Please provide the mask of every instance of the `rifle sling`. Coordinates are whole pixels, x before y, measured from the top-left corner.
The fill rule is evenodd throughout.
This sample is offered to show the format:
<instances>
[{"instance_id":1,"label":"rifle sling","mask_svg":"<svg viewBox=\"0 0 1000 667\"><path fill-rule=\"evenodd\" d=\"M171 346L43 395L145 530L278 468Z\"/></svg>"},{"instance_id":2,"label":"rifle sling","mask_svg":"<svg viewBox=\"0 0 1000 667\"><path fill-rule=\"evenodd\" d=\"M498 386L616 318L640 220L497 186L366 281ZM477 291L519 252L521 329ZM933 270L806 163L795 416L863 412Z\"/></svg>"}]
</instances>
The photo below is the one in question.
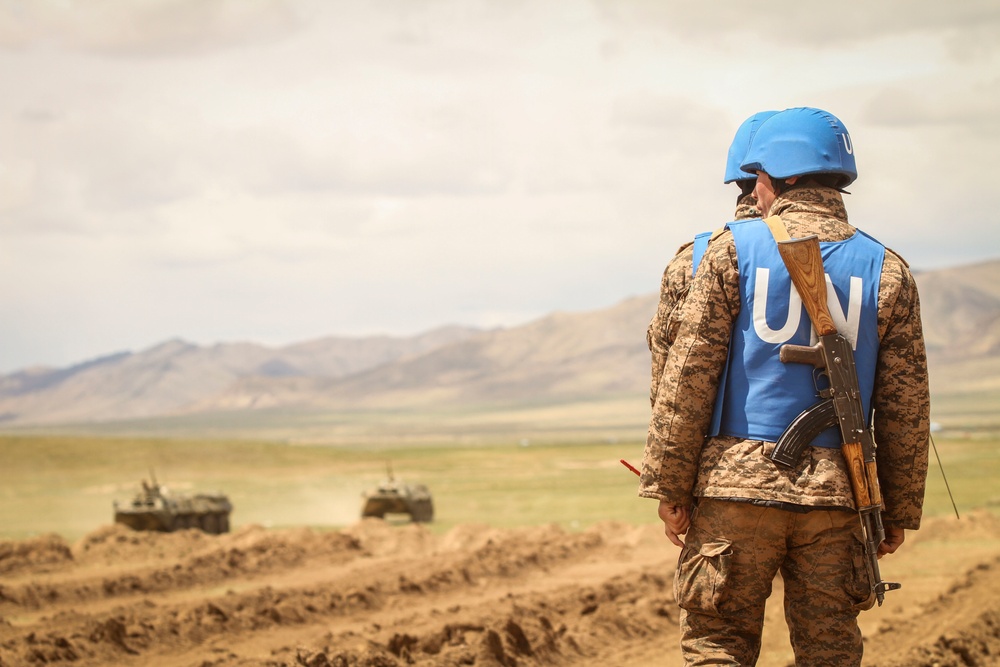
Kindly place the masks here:
<instances>
[{"instance_id":1,"label":"rifle sling","mask_svg":"<svg viewBox=\"0 0 1000 667\"><path fill-rule=\"evenodd\" d=\"M762 220L769 228L776 241L777 242L786 241L791 239L784 222L779 216L775 215Z\"/></svg>"}]
</instances>

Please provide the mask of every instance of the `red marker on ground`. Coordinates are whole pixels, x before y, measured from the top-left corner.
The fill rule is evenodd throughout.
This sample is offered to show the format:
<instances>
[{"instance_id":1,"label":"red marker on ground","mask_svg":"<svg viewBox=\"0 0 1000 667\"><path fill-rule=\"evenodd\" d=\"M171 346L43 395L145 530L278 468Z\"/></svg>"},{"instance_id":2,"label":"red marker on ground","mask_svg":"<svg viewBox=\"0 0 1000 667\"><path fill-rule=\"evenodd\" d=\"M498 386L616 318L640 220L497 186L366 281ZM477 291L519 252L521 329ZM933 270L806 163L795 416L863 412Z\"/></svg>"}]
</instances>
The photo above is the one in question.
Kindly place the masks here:
<instances>
[{"instance_id":1,"label":"red marker on ground","mask_svg":"<svg viewBox=\"0 0 1000 667\"><path fill-rule=\"evenodd\" d=\"M637 475L641 477L640 471L633 466L624 459L620 459L620 462L627 468Z\"/></svg>"}]
</instances>

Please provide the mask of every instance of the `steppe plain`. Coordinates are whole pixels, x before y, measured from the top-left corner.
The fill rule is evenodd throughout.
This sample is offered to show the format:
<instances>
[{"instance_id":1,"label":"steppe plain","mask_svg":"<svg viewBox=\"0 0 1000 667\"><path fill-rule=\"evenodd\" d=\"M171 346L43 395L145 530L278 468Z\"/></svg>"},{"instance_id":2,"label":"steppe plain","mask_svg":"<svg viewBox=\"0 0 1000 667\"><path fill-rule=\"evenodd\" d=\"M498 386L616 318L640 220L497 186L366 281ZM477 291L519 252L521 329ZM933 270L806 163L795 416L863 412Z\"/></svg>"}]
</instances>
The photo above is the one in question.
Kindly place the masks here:
<instances>
[{"instance_id":1,"label":"steppe plain","mask_svg":"<svg viewBox=\"0 0 1000 667\"><path fill-rule=\"evenodd\" d=\"M467 446L387 448L161 439L18 436L1 438L4 527L20 526L18 537L0 541L0 665L361 665L678 665L678 625L671 584L677 551L662 535L652 501L636 498L635 477L617 461L639 457L640 442L514 442ZM867 666L1000 665L1000 521L996 513L1000 459L995 438L945 438L937 443L961 518L956 518L939 469L930 470L926 521L897 554L881 561L886 578L904 583L881 607L862 614ZM233 532L214 537L192 529L169 534L135 532L111 522L111 498L127 499L139 482L115 483L138 469L141 462L156 464L162 482L190 492L222 482L234 503ZM396 476L427 482L435 494L436 520L432 525L359 518L360 491L383 476L389 460ZM780 603L780 577L769 605L761 666L793 665ZM42 514L29 505L47 501Z\"/></svg>"}]
</instances>

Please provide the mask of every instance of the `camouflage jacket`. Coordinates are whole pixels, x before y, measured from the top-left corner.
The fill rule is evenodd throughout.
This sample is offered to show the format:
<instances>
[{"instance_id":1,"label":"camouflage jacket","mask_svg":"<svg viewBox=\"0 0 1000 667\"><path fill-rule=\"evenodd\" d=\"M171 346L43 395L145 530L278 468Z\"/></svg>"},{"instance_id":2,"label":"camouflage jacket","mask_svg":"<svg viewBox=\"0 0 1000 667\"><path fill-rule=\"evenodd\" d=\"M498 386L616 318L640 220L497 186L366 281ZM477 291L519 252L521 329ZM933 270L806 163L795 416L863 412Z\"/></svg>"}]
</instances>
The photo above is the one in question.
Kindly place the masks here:
<instances>
[{"instance_id":1,"label":"camouflage jacket","mask_svg":"<svg viewBox=\"0 0 1000 667\"><path fill-rule=\"evenodd\" d=\"M652 318L647 330L647 344L651 354L651 370L650 403L654 405L657 391L669 348L676 336L680 323L680 313L691 282L693 270L693 242L688 242L680 247L676 254L669 262L662 276L660 290L660 298L656 312ZM734 220L741 220L759 217L754 197L749 194L738 199Z\"/></svg>"},{"instance_id":2,"label":"camouflage jacket","mask_svg":"<svg viewBox=\"0 0 1000 667\"><path fill-rule=\"evenodd\" d=\"M731 327L740 308L739 274L733 236L727 231L710 243L679 315L680 323L663 369L653 409L642 466L639 496L661 499L677 506L689 506L697 496L773 500L809 506L855 507L844 463L839 450L810 447L797 467L785 471L763 456L774 444L723 436L706 438L720 377L727 359ZM906 263L895 252L886 250L878 296L879 349L872 405L874 409L873 435L877 443L877 462L885 506L884 521L908 529L919 528L927 470L930 408L926 360L916 285ZM856 231L849 223L840 193L828 188L802 186L788 191L775 200L769 215L781 215L793 239L816 233L822 242L847 239Z\"/></svg>"}]
</instances>

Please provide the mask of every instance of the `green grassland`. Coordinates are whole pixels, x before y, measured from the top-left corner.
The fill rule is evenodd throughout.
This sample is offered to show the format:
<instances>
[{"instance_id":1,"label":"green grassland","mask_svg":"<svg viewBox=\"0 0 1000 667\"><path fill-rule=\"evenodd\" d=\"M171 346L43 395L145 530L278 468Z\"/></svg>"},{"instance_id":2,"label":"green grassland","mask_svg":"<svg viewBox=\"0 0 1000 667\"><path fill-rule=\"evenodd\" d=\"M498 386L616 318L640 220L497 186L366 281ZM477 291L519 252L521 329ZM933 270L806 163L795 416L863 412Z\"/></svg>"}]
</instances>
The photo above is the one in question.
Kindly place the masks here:
<instances>
[{"instance_id":1,"label":"green grassland","mask_svg":"<svg viewBox=\"0 0 1000 667\"><path fill-rule=\"evenodd\" d=\"M434 495L436 519L431 529L441 533L459 524L483 524L504 527L554 523L576 530L608 519L634 524L656 522L655 501L637 498L637 478L618 462L622 457L637 465L642 455L642 442L601 437L589 441L580 435L568 440L531 438L479 440L466 444L448 440L393 447L380 442L328 445L230 439L25 434L0 436L0 539L20 539L53 531L72 541L112 521L112 500L128 500L153 470L161 484L177 492L223 491L233 500L233 528L251 524L275 527L308 526L323 530L347 526L359 520L362 490L384 477L389 464L398 479L427 484ZM1000 510L1000 439L939 437L936 444L960 513L983 507ZM928 516L953 513L943 477L932 452L925 509Z\"/></svg>"},{"instance_id":2,"label":"green grassland","mask_svg":"<svg viewBox=\"0 0 1000 667\"><path fill-rule=\"evenodd\" d=\"M971 434L976 433L1000 434L1000 391L988 389L970 392L941 393L933 396L934 419L950 432Z\"/></svg>"},{"instance_id":3,"label":"green grassland","mask_svg":"<svg viewBox=\"0 0 1000 667\"><path fill-rule=\"evenodd\" d=\"M525 440L536 441L587 442L642 438L649 418L649 399L643 395L628 394L546 403L452 404L344 409L286 408L197 413L110 422L75 423L3 428L0 433L91 435L95 436L197 438L279 441L301 444L363 445L367 446L420 445L424 446L490 444Z\"/></svg>"}]
</instances>

